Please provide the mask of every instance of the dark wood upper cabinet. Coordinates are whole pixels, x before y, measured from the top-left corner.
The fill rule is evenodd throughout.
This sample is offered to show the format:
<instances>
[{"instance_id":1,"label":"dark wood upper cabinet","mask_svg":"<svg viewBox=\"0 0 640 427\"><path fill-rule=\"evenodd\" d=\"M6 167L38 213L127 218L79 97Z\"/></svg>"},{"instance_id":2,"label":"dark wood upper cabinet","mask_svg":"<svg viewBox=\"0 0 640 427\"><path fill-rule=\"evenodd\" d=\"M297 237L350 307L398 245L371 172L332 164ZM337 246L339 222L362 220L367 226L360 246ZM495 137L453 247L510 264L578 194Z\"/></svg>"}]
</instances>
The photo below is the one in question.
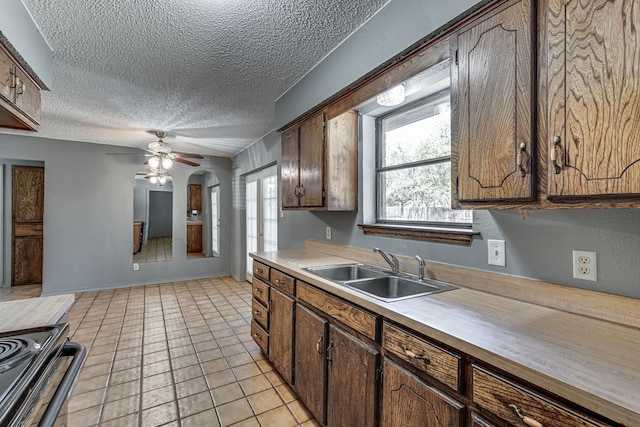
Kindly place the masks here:
<instances>
[{"instance_id":1,"label":"dark wood upper cabinet","mask_svg":"<svg viewBox=\"0 0 640 427\"><path fill-rule=\"evenodd\" d=\"M547 143L549 156L548 179L548 195L550 199L559 198L623 196L640 195L640 120L640 80L638 76L640 53L637 30L640 26L640 10L636 1L615 0L607 1L583 0L579 1L549 0L548 15L548 63L547 78L549 107Z\"/></svg>"},{"instance_id":2,"label":"dark wood upper cabinet","mask_svg":"<svg viewBox=\"0 0 640 427\"><path fill-rule=\"evenodd\" d=\"M531 0L508 1L496 10L481 16L451 36L452 64L452 151L453 183L459 201L531 200L534 196L534 177L536 172L533 162L535 150L534 137L534 123L535 100L533 87L535 63L535 15Z\"/></svg>"},{"instance_id":3,"label":"dark wood upper cabinet","mask_svg":"<svg viewBox=\"0 0 640 427\"><path fill-rule=\"evenodd\" d=\"M21 129L37 131L39 129L41 100L40 90L42 89L24 70L22 66L9 51L4 45L0 43L0 127Z\"/></svg>"},{"instance_id":4,"label":"dark wood upper cabinet","mask_svg":"<svg viewBox=\"0 0 640 427\"><path fill-rule=\"evenodd\" d=\"M188 210L202 210L202 186L199 184L188 184Z\"/></svg>"},{"instance_id":5,"label":"dark wood upper cabinet","mask_svg":"<svg viewBox=\"0 0 640 427\"><path fill-rule=\"evenodd\" d=\"M283 209L328 210L357 210L357 170L358 116L356 111L349 111L326 122L322 112L312 116L300 124L288 129L281 134L281 157L282 203Z\"/></svg>"}]
</instances>

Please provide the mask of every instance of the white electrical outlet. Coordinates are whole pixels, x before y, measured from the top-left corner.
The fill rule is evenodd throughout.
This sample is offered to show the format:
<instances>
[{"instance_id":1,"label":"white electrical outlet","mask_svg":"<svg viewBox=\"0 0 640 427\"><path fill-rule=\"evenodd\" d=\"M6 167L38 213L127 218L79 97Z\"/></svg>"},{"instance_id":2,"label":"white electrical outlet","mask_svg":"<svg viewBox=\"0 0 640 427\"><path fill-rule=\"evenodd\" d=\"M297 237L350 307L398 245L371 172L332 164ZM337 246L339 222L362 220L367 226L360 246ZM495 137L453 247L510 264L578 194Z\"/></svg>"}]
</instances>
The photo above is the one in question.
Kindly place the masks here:
<instances>
[{"instance_id":1,"label":"white electrical outlet","mask_svg":"<svg viewBox=\"0 0 640 427\"><path fill-rule=\"evenodd\" d=\"M488 264L493 265L505 267L506 266L505 245L505 240L494 240L488 239Z\"/></svg>"},{"instance_id":2,"label":"white electrical outlet","mask_svg":"<svg viewBox=\"0 0 640 427\"><path fill-rule=\"evenodd\" d=\"M578 279L594 281L597 281L597 257L596 252L588 251L573 250L573 277Z\"/></svg>"},{"instance_id":3,"label":"white electrical outlet","mask_svg":"<svg viewBox=\"0 0 640 427\"><path fill-rule=\"evenodd\" d=\"M331 227L328 227L327 225L326 230L326 239L331 240L331 236L332 232Z\"/></svg>"},{"instance_id":4,"label":"white electrical outlet","mask_svg":"<svg viewBox=\"0 0 640 427\"><path fill-rule=\"evenodd\" d=\"M138 271L139 269L139 264L137 263L133 263L133 269L134 271Z\"/></svg>"}]
</instances>

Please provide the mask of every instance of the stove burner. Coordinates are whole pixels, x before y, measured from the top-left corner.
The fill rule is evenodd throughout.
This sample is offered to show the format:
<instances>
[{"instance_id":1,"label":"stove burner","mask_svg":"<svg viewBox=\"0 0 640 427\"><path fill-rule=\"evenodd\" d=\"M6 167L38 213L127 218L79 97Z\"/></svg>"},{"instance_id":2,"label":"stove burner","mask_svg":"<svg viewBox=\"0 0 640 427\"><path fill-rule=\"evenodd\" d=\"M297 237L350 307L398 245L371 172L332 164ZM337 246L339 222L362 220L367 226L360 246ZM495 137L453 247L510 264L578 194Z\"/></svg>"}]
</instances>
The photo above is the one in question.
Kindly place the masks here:
<instances>
[{"instance_id":1,"label":"stove burner","mask_svg":"<svg viewBox=\"0 0 640 427\"><path fill-rule=\"evenodd\" d=\"M32 339L28 338L2 338L0 341L0 373L8 370L18 364L24 359L29 356L41 346Z\"/></svg>"}]
</instances>

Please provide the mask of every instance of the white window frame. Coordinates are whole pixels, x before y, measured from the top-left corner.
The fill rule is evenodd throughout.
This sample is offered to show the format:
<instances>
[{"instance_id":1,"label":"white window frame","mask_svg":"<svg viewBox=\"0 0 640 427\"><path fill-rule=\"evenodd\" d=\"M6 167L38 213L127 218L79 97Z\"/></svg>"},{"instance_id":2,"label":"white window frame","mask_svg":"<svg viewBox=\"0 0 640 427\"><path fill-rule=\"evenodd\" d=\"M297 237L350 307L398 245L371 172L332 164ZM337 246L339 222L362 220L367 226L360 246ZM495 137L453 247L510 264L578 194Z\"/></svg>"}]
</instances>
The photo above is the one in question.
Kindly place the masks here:
<instances>
[{"instance_id":1,"label":"white window frame","mask_svg":"<svg viewBox=\"0 0 640 427\"><path fill-rule=\"evenodd\" d=\"M436 228L447 228L472 229L473 222L433 221L424 221L392 220L383 217L380 211L383 205L381 198L382 188L382 174L389 171L398 170L416 167L447 163L451 164L451 155L437 157L406 163L389 166L382 166L383 146L383 123L385 119L407 113L436 102L449 95L449 89L428 96L420 100L399 107L375 118L376 127L375 140L375 224L383 226L388 225L393 226L393 225Z\"/></svg>"},{"instance_id":2,"label":"white window frame","mask_svg":"<svg viewBox=\"0 0 640 427\"><path fill-rule=\"evenodd\" d=\"M261 251L265 251L265 228L269 233L267 245L267 250L277 250L278 226L278 215L279 211L278 198L278 179L277 166L274 165L250 174L246 176L246 193L245 197L246 205L246 274L250 279L252 276L252 259L248 254L252 252ZM256 193L255 202L249 199L251 186L255 186ZM251 232L252 228L250 222L254 217L257 224L255 237ZM266 190L265 185L276 185L274 190L270 195ZM265 226L265 221L270 221L271 227Z\"/></svg>"},{"instance_id":3,"label":"white window frame","mask_svg":"<svg viewBox=\"0 0 640 427\"><path fill-rule=\"evenodd\" d=\"M211 250L214 257L220 256L220 184L210 187L211 218L210 231L211 229Z\"/></svg>"}]
</instances>

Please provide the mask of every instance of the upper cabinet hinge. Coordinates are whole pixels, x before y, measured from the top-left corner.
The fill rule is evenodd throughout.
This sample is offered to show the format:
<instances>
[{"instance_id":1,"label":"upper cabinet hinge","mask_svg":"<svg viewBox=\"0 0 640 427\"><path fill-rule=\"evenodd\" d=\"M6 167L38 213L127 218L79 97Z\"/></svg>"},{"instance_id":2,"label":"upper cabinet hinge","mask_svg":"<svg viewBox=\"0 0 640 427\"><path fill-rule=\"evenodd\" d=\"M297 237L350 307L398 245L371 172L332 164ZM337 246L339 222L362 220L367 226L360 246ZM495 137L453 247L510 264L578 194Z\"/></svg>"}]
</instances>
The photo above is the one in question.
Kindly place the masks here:
<instances>
[{"instance_id":1,"label":"upper cabinet hinge","mask_svg":"<svg viewBox=\"0 0 640 427\"><path fill-rule=\"evenodd\" d=\"M376 370L376 380L380 382L381 383L383 383L383 380L384 370L382 365L380 365Z\"/></svg>"},{"instance_id":2,"label":"upper cabinet hinge","mask_svg":"<svg viewBox=\"0 0 640 427\"><path fill-rule=\"evenodd\" d=\"M458 65L459 61L458 58L458 50L456 49L455 53L455 57L454 62L455 60L455 65Z\"/></svg>"}]
</instances>

